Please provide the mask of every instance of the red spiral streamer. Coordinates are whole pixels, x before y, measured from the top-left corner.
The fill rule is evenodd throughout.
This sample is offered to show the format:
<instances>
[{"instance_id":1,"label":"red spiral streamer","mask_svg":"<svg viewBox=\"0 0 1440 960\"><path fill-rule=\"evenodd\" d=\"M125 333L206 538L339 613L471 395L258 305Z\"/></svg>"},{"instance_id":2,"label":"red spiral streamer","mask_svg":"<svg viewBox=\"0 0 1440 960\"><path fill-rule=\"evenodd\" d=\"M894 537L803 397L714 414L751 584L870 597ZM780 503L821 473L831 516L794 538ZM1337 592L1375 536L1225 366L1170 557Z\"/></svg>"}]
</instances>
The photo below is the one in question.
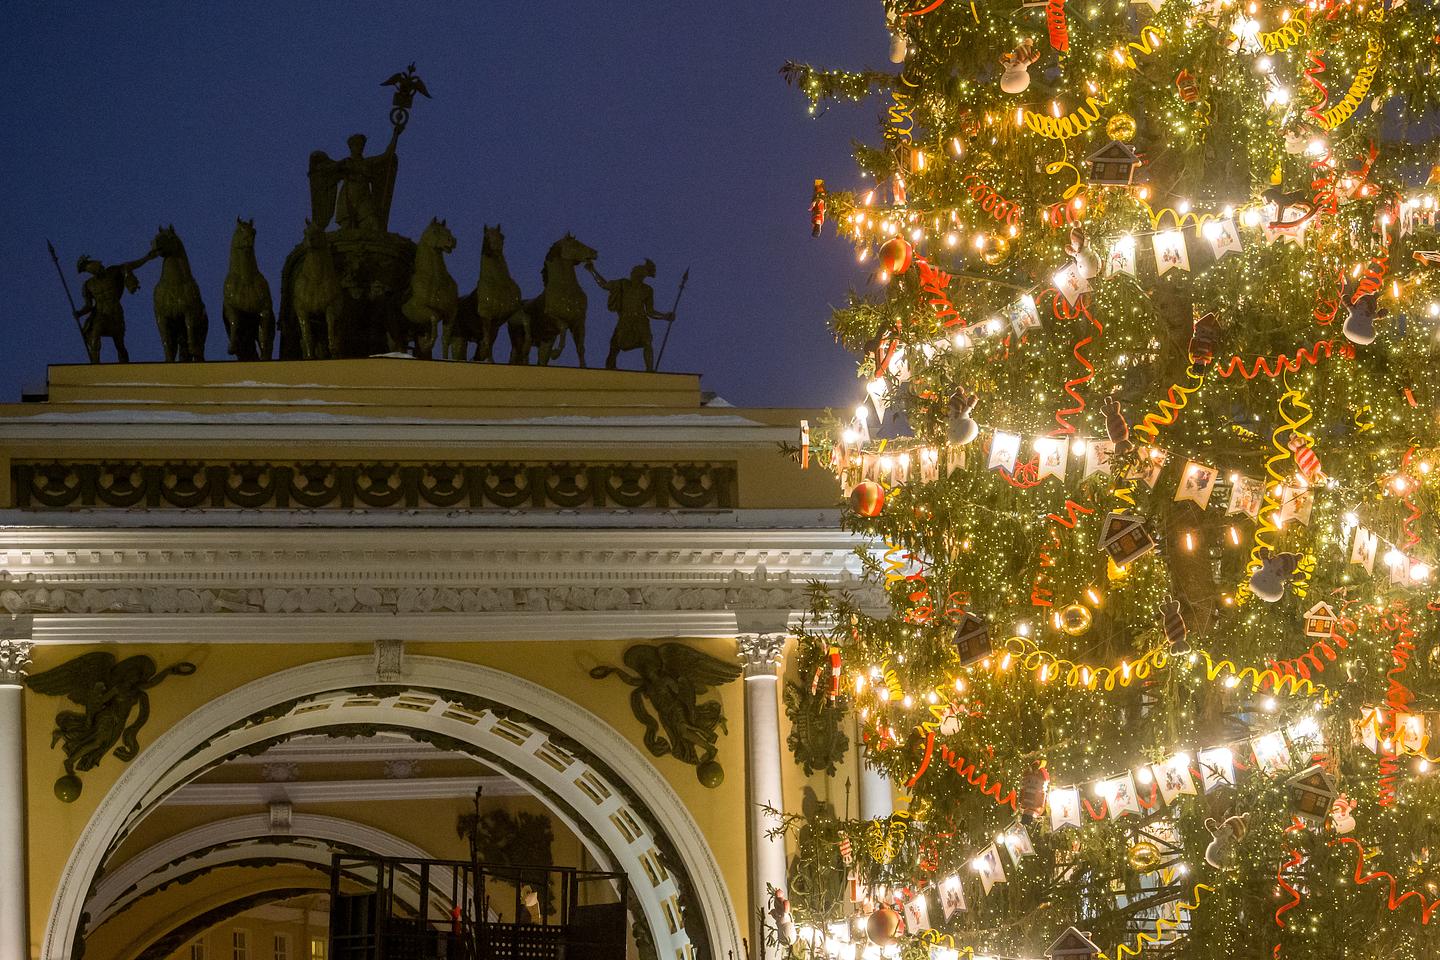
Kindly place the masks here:
<instances>
[{"instance_id":1,"label":"red spiral streamer","mask_svg":"<svg viewBox=\"0 0 1440 960\"><path fill-rule=\"evenodd\" d=\"M1346 341L1330 340L1321 340L1309 347L1298 348L1293 355L1277 354L1272 361L1264 356L1254 358L1247 370L1247 360L1237 355L1232 357L1223 365L1216 365L1215 372L1222 378L1228 378L1237 373L1247 380L1253 380L1262 373L1270 379L1279 379L1284 373L1297 371L1305 364L1318 365L1322 357L1328 359L1337 352L1344 358L1353 358L1354 350Z\"/></svg>"},{"instance_id":2,"label":"red spiral streamer","mask_svg":"<svg viewBox=\"0 0 1440 960\"><path fill-rule=\"evenodd\" d=\"M1388 907L1391 912L1395 911L1412 897L1418 900L1420 907L1420 917L1422 925L1427 925L1433 913L1440 905L1440 900L1430 901L1422 894L1414 890L1399 893L1399 887L1393 875L1384 871L1366 872L1364 846L1357 840L1350 837L1341 837L1329 842L1332 847L1341 844L1354 846L1357 858L1354 873L1354 881L1357 885L1364 885L1382 878L1389 882Z\"/></svg>"},{"instance_id":3,"label":"red spiral streamer","mask_svg":"<svg viewBox=\"0 0 1440 960\"><path fill-rule=\"evenodd\" d=\"M1060 429L1051 432L1051 436L1073 435L1077 430L1066 418L1074 414L1084 413L1087 402L1073 389L1088 382L1094 377L1094 367L1082 353L1082 349L1090 345L1094 339L1103 333L1103 325L1089 312L1088 297L1082 295L1072 309L1058 293L1052 299L1052 312L1057 320L1066 321L1084 316L1095 329L1095 333L1084 336L1075 343L1072 353L1078 363L1085 371L1084 375L1067 381L1063 389L1075 402L1075 406L1057 411L1055 417Z\"/></svg>"},{"instance_id":4,"label":"red spiral streamer","mask_svg":"<svg viewBox=\"0 0 1440 960\"><path fill-rule=\"evenodd\" d=\"M1069 37L1064 6L1064 0L1047 0L1046 10L1047 14L1047 26L1051 47L1061 52L1067 52L1069 47Z\"/></svg>"},{"instance_id":5,"label":"red spiral streamer","mask_svg":"<svg viewBox=\"0 0 1440 960\"><path fill-rule=\"evenodd\" d=\"M1306 114L1323 126L1324 122L1323 108L1328 104L1328 89L1319 81L1318 76L1326 70L1326 64L1322 57L1324 50L1310 50L1306 56L1311 65L1305 68L1304 73L1308 81L1319 91L1320 101L1306 109Z\"/></svg>"},{"instance_id":6,"label":"red spiral streamer","mask_svg":"<svg viewBox=\"0 0 1440 960\"><path fill-rule=\"evenodd\" d=\"M1274 913L1274 919L1277 926L1283 929L1287 926L1282 915L1301 904L1301 892L1285 879L1285 873L1302 863L1304 859L1298 847L1286 845L1287 858L1277 868L1276 879L1279 886L1291 895L1291 900L1277 908ZM1304 821L1296 815L1291 825L1283 832L1288 835L1303 831L1305 827ZM1279 958L1281 951L1281 946L1278 942L1274 947L1272 957Z\"/></svg>"},{"instance_id":7,"label":"red spiral streamer","mask_svg":"<svg viewBox=\"0 0 1440 960\"><path fill-rule=\"evenodd\" d=\"M1397 802L1396 783L1398 776L1398 750L1397 743L1399 715L1414 701L1414 694L1398 677L1407 670L1410 654L1416 649L1413 640L1414 632L1409 625L1408 609L1399 607L1381 617L1382 628L1397 635L1391 650L1393 665L1387 672L1388 684L1385 703L1390 709L1388 720L1388 736L1380 746L1378 788L1378 804L1384 808Z\"/></svg>"},{"instance_id":8,"label":"red spiral streamer","mask_svg":"<svg viewBox=\"0 0 1440 960\"><path fill-rule=\"evenodd\" d=\"M922 8L911 11L902 12L901 16L920 16L931 12L943 5L946 0L933 0L935 1Z\"/></svg>"}]
</instances>

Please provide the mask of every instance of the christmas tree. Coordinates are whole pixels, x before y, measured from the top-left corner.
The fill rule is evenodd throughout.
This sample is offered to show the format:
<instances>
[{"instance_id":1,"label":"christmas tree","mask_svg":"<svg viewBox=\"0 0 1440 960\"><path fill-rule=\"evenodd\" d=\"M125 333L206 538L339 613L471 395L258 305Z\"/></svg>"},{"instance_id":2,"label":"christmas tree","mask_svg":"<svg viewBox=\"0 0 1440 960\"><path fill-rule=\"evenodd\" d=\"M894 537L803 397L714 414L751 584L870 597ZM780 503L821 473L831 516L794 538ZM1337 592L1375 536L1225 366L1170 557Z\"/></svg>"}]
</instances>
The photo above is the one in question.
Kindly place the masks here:
<instances>
[{"instance_id":1,"label":"christmas tree","mask_svg":"<svg viewBox=\"0 0 1440 960\"><path fill-rule=\"evenodd\" d=\"M894 67L859 72L791 63L782 71L822 115L834 99L871 102L881 111L878 137L857 146L850 190L817 179L810 212L814 235L837 234L853 245L863 279L832 321L836 338L860 357L855 411L802 429L801 459L837 475L870 578L885 594L818 590L787 707L810 723L854 710L869 754L901 795L893 817L865 823L828 806L782 822L797 853L771 938L799 956L1302 958L1439 956L1436 785L1440 594L1434 575L1439 454L1434 373L1440 298L1436 132L1440 22L1436 4L1402 0L1100 0L898 0L883 5Z\"/></svg>"}]
</instances>

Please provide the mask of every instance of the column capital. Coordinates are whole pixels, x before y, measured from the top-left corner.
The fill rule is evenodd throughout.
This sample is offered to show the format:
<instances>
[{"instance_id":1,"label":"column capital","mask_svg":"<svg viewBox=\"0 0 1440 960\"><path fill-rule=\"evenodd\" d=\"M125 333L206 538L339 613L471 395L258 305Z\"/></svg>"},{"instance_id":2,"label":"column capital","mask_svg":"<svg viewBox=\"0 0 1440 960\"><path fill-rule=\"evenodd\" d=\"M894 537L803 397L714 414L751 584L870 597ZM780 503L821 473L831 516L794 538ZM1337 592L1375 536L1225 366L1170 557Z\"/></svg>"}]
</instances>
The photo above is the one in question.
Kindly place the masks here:
<instances>
[{"instance_id":1,"label":"column capital","mask_svg":"<svg viewBox=\"0 0 1440 960\"><path fill-rule=\"evenodd\" d=\"M31 662L30 655L33 645L31 640L33 620L30 616L11 616L0 617L0 686L23 686Z\"/></svg>"},{"instance_id":2,"label":"column capital","mask_svg":"<svg viewBox=\"0 0 1440 960\"><path fill-rule=\"evenodd\" d=\"M744 674L747 678L759 676L774 676L778 665L783 658L784 647L789 638L788 634L780 632L773 633L750 633L738 635L736 639L737 647L737 654L744 666Z\"/></svg>"}]
</instances>

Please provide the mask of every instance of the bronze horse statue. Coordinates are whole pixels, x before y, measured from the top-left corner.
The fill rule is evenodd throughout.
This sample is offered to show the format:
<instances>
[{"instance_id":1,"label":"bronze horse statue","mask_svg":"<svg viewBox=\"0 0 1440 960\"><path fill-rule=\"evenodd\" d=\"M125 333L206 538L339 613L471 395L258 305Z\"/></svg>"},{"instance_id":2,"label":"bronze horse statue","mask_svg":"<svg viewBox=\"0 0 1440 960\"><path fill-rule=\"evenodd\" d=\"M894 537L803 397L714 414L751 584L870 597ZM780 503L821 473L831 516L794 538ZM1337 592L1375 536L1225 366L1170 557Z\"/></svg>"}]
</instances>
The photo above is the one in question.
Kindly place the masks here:
<instances>
[{"instance_id":1,"label":"bronze horse statue","mask_svg":"<svg viewBox=\"0 0 1440 960\"><path fill-rule=\"evenodd\" d=\"M414 340L416 357L430 359L441 325L447 331L453 326L459 301L457 284L446 268L444 256L456 248L456 240L444 220L433 219L422 234L416 248L409 290L401 311L405 324L396 332L387 332L391 352L402 351Z\"/></svg>"},{"instance_id":2,"label":"bronze horse statue","mask_svg":"<svg viewBox=\"0 0 1440 960\"><path fill-rule=\"evenodd\" d=\"M321 359L339 356L341 343L340 321L344 305L344 296L327 233L322 225L307 219L299 264L294 270L291 308L300 329L302 344L302 356L306 359Z\"/></svg>"},{"instance_id":3,"label":"bronze horse statue","mask_svg":"<svg viewBox=\"0 0 1440 960\"><path fill-rule=\"evenodd\" d=\"M270 286L259 269L254 249L256 232L253 219L246 221L237 217L235 230L232 236L227 274L224 281L222 313L228 339L228 352L239 360L248 361L271 358L276 325Z\"/></svg>"},{"instance_id":4,"label":"bronze horse statue","mask_svg":"<svg viewBox=\"0 0 1440 960\"><path fill-rule=\"evenodd\" d=\"M152 248L162 260L162 270L153 292L154 311L166 361L203 361L206 336L208 332L208 317L184 247L174 227L158 227Z\"/></svg>"},{"instance_id":5,"label":"bronze horse statue","mask_svg":"<svg viewBox=\"0 0 1440 960\"><path fill-rule=\"evenodd\" d=\"M484 226L479 275L475 289L460 300L454 320L445 329L444 355L448 359L465 361L469 342L476 342L475 360L491 361L494 343L500 328L521 307L521 290L511 276L504 254L504 236L500 226Z\"/></svg>"},{"instance_id":6,"label":"bronze horse statue","mask_svg":"<svg viewBox=\"0 0 1440 960\"><path fill-rule=\"evenodd\" d=\"M542 270L542 291L540 295L525 301L507 322L512 346L510 363L526 363L531 345L537 348L539 365L547 365L552 356L558 357L563 350L566 331L574 338L580 367L585 367L585 326L587 298L575 274L576 265L594 260L598 253L568 233L549 247Z\"/></svg>"}]
</instances>

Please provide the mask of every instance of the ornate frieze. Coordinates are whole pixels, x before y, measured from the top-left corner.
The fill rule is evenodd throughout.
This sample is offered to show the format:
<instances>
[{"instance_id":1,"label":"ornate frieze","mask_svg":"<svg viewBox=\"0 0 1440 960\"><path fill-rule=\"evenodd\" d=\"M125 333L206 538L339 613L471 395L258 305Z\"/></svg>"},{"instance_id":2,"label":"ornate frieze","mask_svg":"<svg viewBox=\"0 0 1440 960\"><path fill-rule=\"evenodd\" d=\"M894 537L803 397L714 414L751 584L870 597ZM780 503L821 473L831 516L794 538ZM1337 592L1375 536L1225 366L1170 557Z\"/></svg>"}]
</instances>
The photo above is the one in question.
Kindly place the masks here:
<instances>
[{"instance_id":1,"label":"ornate frieze","mask_svg":"<svg viewBox=\"0 0 1440 960\"><path fill-rule=\"evenodd\" d=\"M172 462L19 462L11 465L16 507L27 510L204 508L209 509L519 510L524 509L730 509L736 505L736 466L732 463L382 463Z\"/></svg>"},{"instance_id":2,"label":"ornate frieze","mask_svg":"<svg viewBox=\"0 0 1440 960\"><path fill-rule=\"evenodd\" d=\"M13 616L0 616L0 686L19 686L24 684L30 664L32 617L11 615Z\"/></svg>"}]
</instances>

